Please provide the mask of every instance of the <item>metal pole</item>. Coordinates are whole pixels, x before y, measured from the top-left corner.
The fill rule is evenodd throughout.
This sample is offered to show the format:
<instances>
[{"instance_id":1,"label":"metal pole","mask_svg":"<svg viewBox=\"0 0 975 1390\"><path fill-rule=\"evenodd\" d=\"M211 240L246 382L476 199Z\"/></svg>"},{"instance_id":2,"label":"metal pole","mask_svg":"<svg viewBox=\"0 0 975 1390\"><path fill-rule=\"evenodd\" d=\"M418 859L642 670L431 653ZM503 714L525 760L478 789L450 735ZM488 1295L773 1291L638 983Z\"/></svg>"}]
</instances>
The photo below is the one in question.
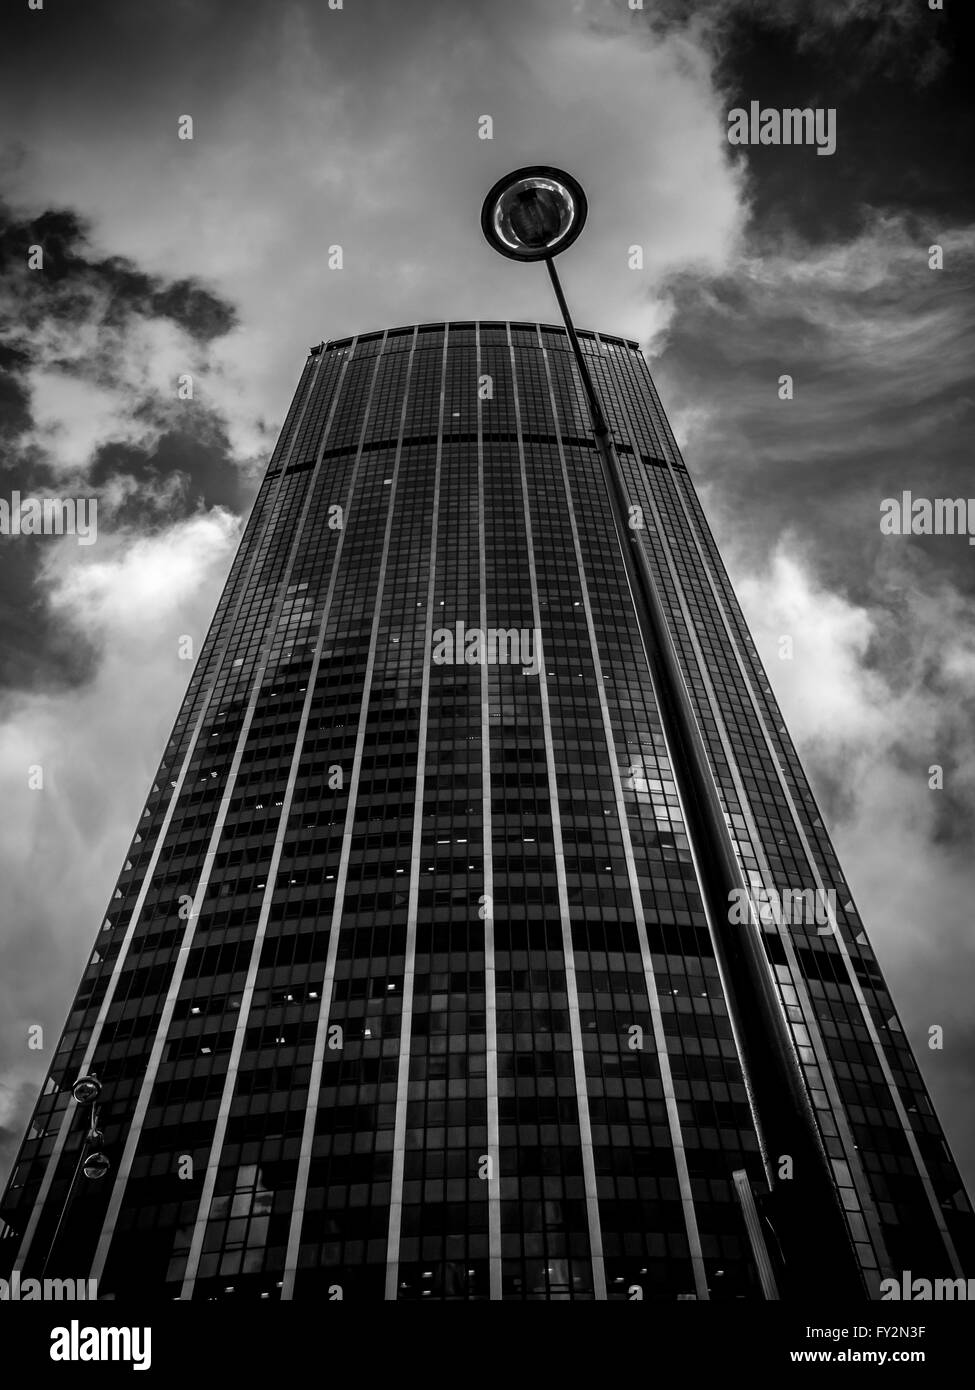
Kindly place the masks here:
<instances>
[{"instance_id":1,"label":"metal pole","mask_svg":"<svg viewBox=\"0 0 975 1390\"><path fill-rule=\"evenodd\" d=\"M68 1212L76 1188L78 1177L83 1165L89 1145L87 1126L82 1142L79 1158L74 1170L71 1181L46 1253L40 1277L44 1278L54 1251L59 1234Z\"/></svg>"},{"instance_id":2,"label":"metal pole","mask_svg":"<svg viewBox=\"0 0 975 1390\"><path fill-rule=\"evenodd\" d=\"M609 433L602 407L583 354L552 257L547 256L545 262L557 299L587 398L592 418L592 424L597 440L608 441Z\"/></svg>"},{"instance_id":3,"label":"metal pole","mask_svg":"<svg viewBox=\"0 0 975 1390\"><path fill-rule=\"evenodd\" d=\"M849 1237L834 1185L832 1172L760 940L748 925L734 926L728 921L733 892L749 894L731 839L709 759L656 582L638 531L630 527L630 499L622 468L551 257L544 257L591 412L593 432L609 491L616 531L668 741L686 775L688 830L699 851L703 893L738 1010L745 1053L759 1111L760 1143L765 1132L771 1154L792 1156L796 1178L772 1186L785 1222L800 1239L787 1242L801 1251L801 1269L790 1270L797 1283L822 1294L824 1285L839 1293L845 1281L834 1265L817 1272L821 1252L827 1250L823 1227L832 1225L843 1249L849 1249ZM850 1268L847 1292L864 1292L861 1275Z\"/></svg>"}]
</instances>

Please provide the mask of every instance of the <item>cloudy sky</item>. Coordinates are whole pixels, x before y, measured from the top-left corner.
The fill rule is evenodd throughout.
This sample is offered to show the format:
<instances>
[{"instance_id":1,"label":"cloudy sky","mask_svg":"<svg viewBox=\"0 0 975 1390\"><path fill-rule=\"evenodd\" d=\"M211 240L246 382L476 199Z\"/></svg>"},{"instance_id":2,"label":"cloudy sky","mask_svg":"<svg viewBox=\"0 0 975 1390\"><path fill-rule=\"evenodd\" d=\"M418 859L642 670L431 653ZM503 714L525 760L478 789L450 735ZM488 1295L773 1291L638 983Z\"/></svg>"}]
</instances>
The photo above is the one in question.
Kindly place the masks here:
<instances>
[{"instance_id":1,"label":"cloudy sky","mask_svg":"<svg viewBox=\"0 0 975 1390\"><path fill-rule=\"evenodd\" d=\"M13 1156L191 671L178 639L203 636L309 344L359 331L443 318L555 318L546 275L498 258L482 241L477 220L484 191L509 168L540 161L569 168L590 194L589 225L561 266L579 324L635 338L643 344L957 1157L975 1186L975 929L974 550L963 536L881 536L880 503L886 496L965 497L974 493L975 129L960 0L759 0L547 0L275 0L90 0L84 5L7 6L0 65L0 495L98 496L98 544L53 537L0 537L0 1180ZM728 144L728 110L749 105L835 109L837 150ZM194 399L177 399L177 377L193 375ZM44 271L28 270L28 247L44 247ZM28 1049L28 1029L44 1026L45 1051ZM944 1027L943 1051L926 1047L931 1024ZM780 375L794 377L794 400L779 400ZM327 269L330 245L343 246L343 269ZM780 636L793 637L794 659L778 659ZM929 268L930 246L943 247L943 270ZM943 790L928 787L932 765L943 767ZM643 269L628 266L632 245L643 247ZM188 114L194 139L177 138Z\"/></svg>"}]
</instances>

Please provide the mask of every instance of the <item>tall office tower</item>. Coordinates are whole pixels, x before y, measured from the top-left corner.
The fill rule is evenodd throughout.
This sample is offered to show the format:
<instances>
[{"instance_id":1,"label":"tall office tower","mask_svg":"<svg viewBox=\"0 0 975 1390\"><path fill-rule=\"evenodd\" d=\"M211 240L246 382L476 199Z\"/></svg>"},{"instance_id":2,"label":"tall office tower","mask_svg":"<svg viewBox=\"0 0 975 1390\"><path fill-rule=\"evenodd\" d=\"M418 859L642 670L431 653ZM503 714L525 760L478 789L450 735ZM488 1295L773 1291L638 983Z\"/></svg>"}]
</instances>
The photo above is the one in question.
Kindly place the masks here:
<instances>
[{"instance_id":1,"label":"tall office tower","mask_svg":"<svg viewBox=\"0 0 975 1390\"><path fill-rule=\"evenodd\" d=\"M970 1246L971 1209L637 344L583 332L630 499L630 534L621 540L570 345L559 327L485 322L419 325L324 344L310 353L2 1203L4 1270L98 1280L101 1294L190 1299L721 1299L876 1293L885 1275L957 1276ZM706 788L680 725L660 652L644 641L624 550L643 546L706 759ZM73 1082L97 1073L100 1139L84 1145L91 1111L71 1097ZM717 840L703 808L712 796L740 897L716 869ZM88 1179L78 1165L94 1145L110 1161L107 1175Z\"/></svg>"}]
</instances>

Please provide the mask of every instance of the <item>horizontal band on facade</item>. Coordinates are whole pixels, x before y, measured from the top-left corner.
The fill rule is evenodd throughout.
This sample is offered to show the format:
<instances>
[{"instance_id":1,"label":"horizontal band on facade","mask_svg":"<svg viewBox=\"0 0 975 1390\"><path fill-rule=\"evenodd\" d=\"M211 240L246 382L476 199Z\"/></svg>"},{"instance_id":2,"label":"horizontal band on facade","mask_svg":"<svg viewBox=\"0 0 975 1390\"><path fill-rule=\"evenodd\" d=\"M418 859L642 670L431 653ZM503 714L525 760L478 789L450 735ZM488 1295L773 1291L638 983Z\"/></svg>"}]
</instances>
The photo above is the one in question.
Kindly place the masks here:
<instances>
[{"instance_id":1,"label":"horizontal band on facade","mask_svg":"<svg viewBox=\"0 0 975 1390\"><path fill-rule=\"evenodd\" d=\"M385 439L368 442L361 446L361 453L365 454L410 447L436 447L439 438L444 445L478 444L477 433L446 433L439 437L435 434L407 435L400 439ZM579 448L595 449L595 440L582 436L532 433L520 435L514 432L486 431L479 436L483 444L501 443L558 446L560 439L563 446ZM358 445L346 445L324 450L321 456L322 461L356 457L360 450ZM666 469L672 467L682 472L686 471L681 464L668 464L666 460L646 454L640 454L641 461L649 466ZM312 458L286 468L288 474L311 470L318 460ZM635 452L629 443L616 444L618 455L632 457ZM266 475L267 479L278 476L281 470L271 470Z\"/></svg>"},{"instance_id":2,"label":"horizontal band on facade","mask_svg":"<svg viewBox=\"0 0 975 1390\"><path fill-rule=\"evenodd\" d=\"M540 333L546 337L564 340L567 350L569 346L568 336L564 327L556 324L495 321L473 321L449 322L404 326L384 331L386 340L410 336L416 332L418 337L434 334L442 335L447 328L455 338L462 332L509 330L515 332ZM381 340L384 335L383 329L366 334L354 335L338 340L328 340L313 346L309 351L312 356L350 347L353 343L362 344ZM576 333L580 340L626 348L639 353L639 343L610 334L597 334L594 330L580 329Z\"/></svg>"}]
</instances>

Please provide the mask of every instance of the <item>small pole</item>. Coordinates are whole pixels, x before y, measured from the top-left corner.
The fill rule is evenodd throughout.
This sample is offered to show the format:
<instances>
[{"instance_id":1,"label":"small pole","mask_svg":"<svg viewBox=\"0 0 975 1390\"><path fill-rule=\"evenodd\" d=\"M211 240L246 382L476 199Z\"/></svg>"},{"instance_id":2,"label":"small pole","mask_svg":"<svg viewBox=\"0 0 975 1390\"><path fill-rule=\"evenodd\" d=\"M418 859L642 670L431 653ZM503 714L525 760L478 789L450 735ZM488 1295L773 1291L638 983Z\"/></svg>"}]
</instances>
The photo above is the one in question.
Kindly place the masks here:
<instances>
[{"instance_id":1,"label":"small pole","mask_svg":"<svg viewBox=\"0 0 975 1390\"><path fill-rule=\"evenodd\" d=\"M597 439L606 440L609 434L601 404L583 354L554 263L554 258L547 256L545 262L556 296L582 380L592 418L592 423Z\"/></svg>"},{"instance_id":2,"label":"small pole","mask_svg":"<svg viewBox=\"0 0 975 1390\"><path fill-rule=\"evenodd\" d=\"M88 1153L90 1132L95 1128L95 1110L92 1106L92 1119L86 1126L78 1161L75 1167L69 1187L47 1250L41 1272L41 1280L45 1276L56 1245L57 1240L73 1199L79 1175Z\"/></svg>"}]
</instances>

